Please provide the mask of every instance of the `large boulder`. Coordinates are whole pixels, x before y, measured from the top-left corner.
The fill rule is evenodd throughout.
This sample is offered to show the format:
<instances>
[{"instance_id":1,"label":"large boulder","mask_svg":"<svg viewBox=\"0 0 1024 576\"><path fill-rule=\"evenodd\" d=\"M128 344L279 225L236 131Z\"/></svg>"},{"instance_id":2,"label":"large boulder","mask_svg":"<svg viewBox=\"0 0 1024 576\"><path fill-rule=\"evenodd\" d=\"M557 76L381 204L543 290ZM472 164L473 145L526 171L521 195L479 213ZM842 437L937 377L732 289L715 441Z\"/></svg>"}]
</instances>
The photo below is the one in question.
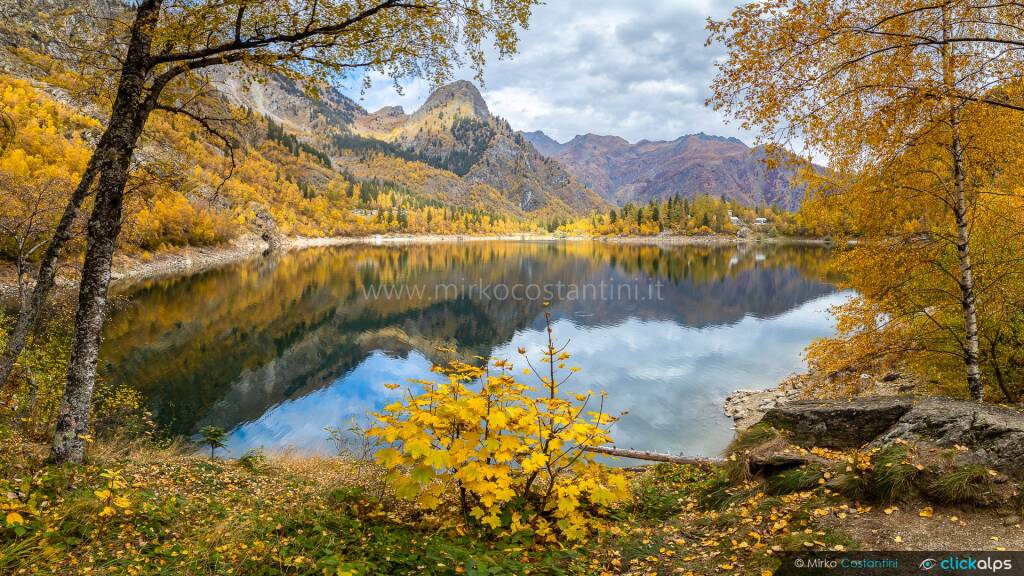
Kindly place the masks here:
<instances>
[{"instance_id":1,"label":"large boulder","mask_svg":"<svg viewBox=\"0 0 1024 576\"><path fill-rule=\"evenodd\" d=\"M874 445L886 445L898 440L914 442L925 442L946 448L959 446L964 448L957 461L980 463L1018 478L1024 478L1024 413L1016 409L967 401L944 398L928 398L920 401L886 432L873 441Z\"/></svg>"},{"instance_id":2,"label":"large boulder","mask_svg":"<svg viewBox=\"0 0 1024 576\"><path fill-rule=\"evenodd\" d=\"M1024 479L1024 412L1016 409L962 400L942 398L913 399L899 396L875 396L843 401L803 400L781 404L768 410L761 421L786 432L789 441L801 447L847 448L882 447L898 442L907 442L939 449L956 449L955 461L958 465L972 463L980 464L1019 479Z\"/></svg>"},{"instance_id":3,"label":"large boulder","mask_svg":"<svg viewBox=\"0 0 1024 576\"><path fill-rule=\"evenodd\" d=\"M846 401L800 400L782 404L768 410L761 421L786 432L793 443L803 446L815 446L827 448L856 448L871 442L887 431L912 408L912 399L905 397L867 397Z\"/></svg>"}]
</instances>

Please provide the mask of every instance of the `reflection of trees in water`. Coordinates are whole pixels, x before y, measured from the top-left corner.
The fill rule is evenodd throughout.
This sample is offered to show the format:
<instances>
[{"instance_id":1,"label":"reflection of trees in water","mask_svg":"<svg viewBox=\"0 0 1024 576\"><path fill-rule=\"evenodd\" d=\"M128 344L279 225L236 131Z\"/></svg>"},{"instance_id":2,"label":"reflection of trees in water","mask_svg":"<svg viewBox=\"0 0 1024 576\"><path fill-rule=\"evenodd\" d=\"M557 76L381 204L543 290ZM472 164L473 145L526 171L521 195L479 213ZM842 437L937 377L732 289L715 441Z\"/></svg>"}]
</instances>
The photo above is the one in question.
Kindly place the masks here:
<instances>
[{"instance_id":1,"label":"reflection of trees in water","mask_svg":"<svg viewBox=\"0 0 1024 576\"><path fill-rule=\"evenodd\" d=\"M455 296L434 299L433 286L450 283L495 285L499 283L580 284L648 277L663 283L662 301L613 300L552 303L555 315L568 315L579 325L613 325L632 317L667 320L698 327L737 321L746 315L775 316L832 290L825 280L828 252L819 247L767 246L713 247L661 247L578 243L476 243L403 246L358 246L297 252L272 260L258 260L189 277L150 282L135 289L128 304L109 321L102 355L104 375L112 382L129 382L144 392L161 423L180 433L192 432L197 421L212 419L225 426L256 418L272 405L327 385L359 364L373 349L403 356L414 349L430 357L437 346L456 344L466 353L484 355L536 321L542 309L542 301L504 301ZM425 285L429 299L403 293L400 297L368 299L363 289L384 284Z\"/></svg>"}]
</instances>

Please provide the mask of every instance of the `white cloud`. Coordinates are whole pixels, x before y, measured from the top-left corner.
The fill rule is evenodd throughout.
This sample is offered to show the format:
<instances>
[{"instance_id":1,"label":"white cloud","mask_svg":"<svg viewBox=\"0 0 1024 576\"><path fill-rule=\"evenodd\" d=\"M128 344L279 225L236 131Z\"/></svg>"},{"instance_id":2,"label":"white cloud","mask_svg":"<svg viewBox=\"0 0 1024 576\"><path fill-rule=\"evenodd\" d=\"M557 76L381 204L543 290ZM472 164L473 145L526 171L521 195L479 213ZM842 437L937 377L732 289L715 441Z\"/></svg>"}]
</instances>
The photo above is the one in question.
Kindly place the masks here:
<instances>
[{"instance_id":1,"label":"white cloud","mask_svg":"<svg viewBox=\"0 0 1024 576\"><path fill-rule=\"evenodd\" d=\"M722 57L721 47L704 47L706 17L724 18L736 3L719 0L558 0L536 7L529 29L521 34L519 54L503 61L491 56L485 71L484 95L492 112L509 120L514 129L541 130L562 141L583 133L615 134L633 141L644 139L674 139L684 134L702 132L751 139L734 124L726 124L722 116L705 107L716 59ZM396 95L388 80L377 81L360 102L371 111L385 105L401 104L411 112L430 94L426 81L418 80L406 84L404 96ZM458 78L473 79L470 71L459 71Z\"/></svg>"}]
</instances>

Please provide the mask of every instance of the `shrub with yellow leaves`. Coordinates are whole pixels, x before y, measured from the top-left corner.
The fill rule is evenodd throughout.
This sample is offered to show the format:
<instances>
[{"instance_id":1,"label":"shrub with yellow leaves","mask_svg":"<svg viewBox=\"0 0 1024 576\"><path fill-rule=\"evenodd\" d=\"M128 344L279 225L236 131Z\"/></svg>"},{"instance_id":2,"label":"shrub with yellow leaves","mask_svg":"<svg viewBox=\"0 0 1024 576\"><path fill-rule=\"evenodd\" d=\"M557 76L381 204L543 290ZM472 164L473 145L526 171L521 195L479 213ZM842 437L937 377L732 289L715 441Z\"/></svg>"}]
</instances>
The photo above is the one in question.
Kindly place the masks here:
<instances>
[{"instance_id":1,"label":"shrub with yellow leaves","mask_svg":"<svg viewBox=\"0 0 1024 576\"><path fill-rule=\"evenodd\" d=\"M624 474L599 462L586 448L611 443L610 427L618 419L604 412L604 394L573 394L570 399L561 395L561 388L579 369L565 365L571 356L553 340L550 313L545 313L548 343L542 354L543 374L537 372L523 348L518 349L528 366L522 373L535 375L540 386L522 384L512 375L514 367L509 360L490 360L479 366L453 359L432 368L444 380L414 380L420 391L409 389L407 400L386 406L376 417L378 424L366 430L369 437L387 444L375 456L388 470L388 478L399 496L417 499L418 506L435 510L448 498L457 499L463 525L485 526L497 535L532 534L537 541L578 540L593 531L602 531L608 507L628 497L628 483ZM443 349L451 356L455 350Z\"/></svg>"},{"instance_id":2,"label":"shrub with yellow leaves","mask_svg":"<svg viewBox=\"0 0 1024 576\"><path fill-rule=\"evenodd\" d=\"M98 518L117 517L119 510L122 516L132 516L131 502L123 492L127 487L119 470L108 469L103 471L100 476L105 482L105 487L98 489L93 492L103 505L102 509L98 514Z\"/></svg>"}]
</instances>

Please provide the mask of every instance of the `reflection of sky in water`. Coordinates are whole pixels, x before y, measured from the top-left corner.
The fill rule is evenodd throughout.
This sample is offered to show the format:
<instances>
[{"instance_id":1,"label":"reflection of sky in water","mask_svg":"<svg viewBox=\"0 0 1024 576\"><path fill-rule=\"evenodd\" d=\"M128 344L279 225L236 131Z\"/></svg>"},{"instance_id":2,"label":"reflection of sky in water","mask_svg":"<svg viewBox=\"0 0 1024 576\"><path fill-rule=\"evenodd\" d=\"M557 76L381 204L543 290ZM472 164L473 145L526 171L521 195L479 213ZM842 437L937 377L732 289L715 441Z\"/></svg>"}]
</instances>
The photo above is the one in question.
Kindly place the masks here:
<instances>
[{"instance_id":1,"label":"reflection of sky in water","mask_svg":"<svg viewBox=\"0 0 1024 576\"><path fill-rule=\"evenodd\" d=\"M430 375L430 362L418 352L411 352L407 358L392 358L380 352L375 352L367 357L359 366L327 387L296 399L283 402L269 410L257 420L239 425L230 432L227 442L227 450L233 456L237 456L249 449L262 447L271 451L298 448L307 452L327 452L334 448L324 428L331 427L347 430L352 422L365 423L367 414L377 410L401 396L403 389L389 390L384 385L388 383L404 383L411 378L423 378Z\"/></svg>"},{"instance_id":2,"label":"reflection of sky in water","mask_svg":"<svg viewBox=\"0 0 1024 576\"><path fill-rule=\"evenodd\" d=\"M609 412L630 411L612 430L618 446L692 455L716 455L732 436L731 423L721 410L724 398L734 390L766 388L804 367L800 353L811 340L831 334L834 326L826 309L845 300L849 294L834 294L809 301L776 317L762 319L748 315L734 323L697 329L671 322L631 319L614 326L588 327L573 323L571 317L555 321L555 335L561 342L572 339L568 350L573 356L571 363L584 369L570 380L566 391L607 390ZM388 391L383 384L430 376L428 359L413 351L405 358L395 358L376 351L330 386L274 406L255 421L241 424L232 430L227 445L232 456L261 445L270 451L296 447L304 451L330 451L325 427L347 428L353 418L365 424L367 412L376 410L400 396L402 390ZM545 336L542 330L531 329L518 331L510 341L494 350L495 357L513 359L521 369L516 347L527 346L532 358L538 358Z\"/></svg>"}]
</instances>

